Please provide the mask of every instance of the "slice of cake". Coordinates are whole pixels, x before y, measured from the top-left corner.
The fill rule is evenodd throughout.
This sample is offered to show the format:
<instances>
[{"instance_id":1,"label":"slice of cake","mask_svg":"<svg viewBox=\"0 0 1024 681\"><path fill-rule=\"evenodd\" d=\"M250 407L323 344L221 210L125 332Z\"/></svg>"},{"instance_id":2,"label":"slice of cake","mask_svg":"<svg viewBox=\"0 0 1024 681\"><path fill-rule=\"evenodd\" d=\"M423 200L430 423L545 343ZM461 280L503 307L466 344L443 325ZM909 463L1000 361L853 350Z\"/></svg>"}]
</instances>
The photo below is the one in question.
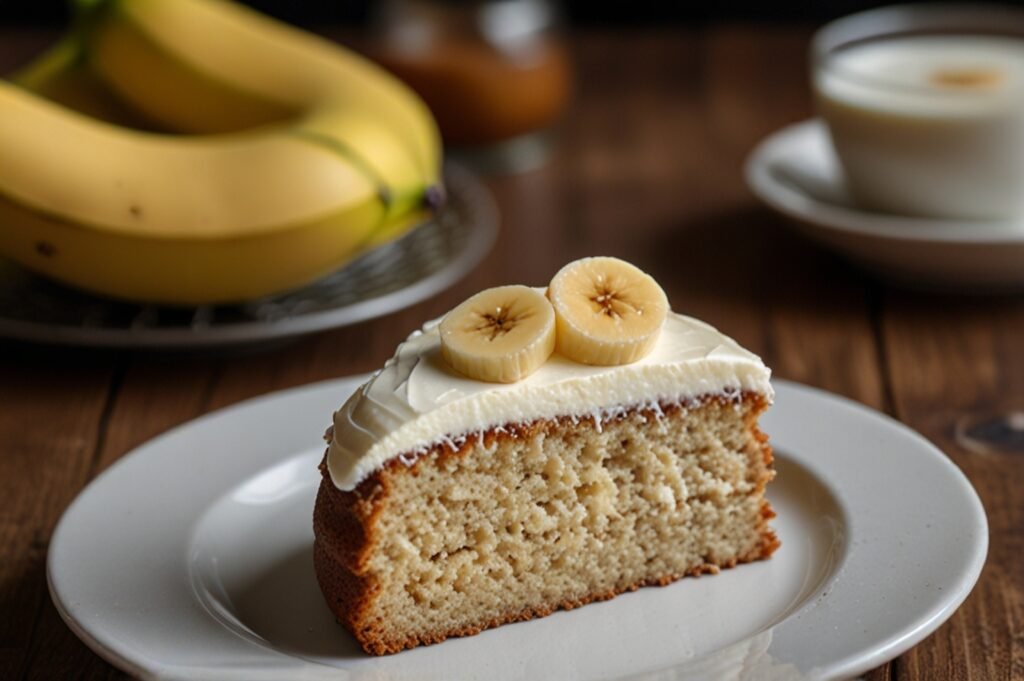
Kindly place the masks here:
<instances>
[{"instance_id":1,"label":"slice of cake","mask_svg":"<svg viewBox=\"0 0 1024 681\"><path fill-rule=\"evenodd\" d=\"M654 280L631 265L612 258L590 258L566 265L545 290L512 285L482 292L402 343L393 357L335 413L314 514L316 572L329 607L369 654L386 654L613 597L620 593L769 557L779 544L767 521L774 515L763 493L773 476L772 453L756 421L772 400L770 373L760 359L704 323L669 311L666 297Z\"/></svg>"}]
</instances>

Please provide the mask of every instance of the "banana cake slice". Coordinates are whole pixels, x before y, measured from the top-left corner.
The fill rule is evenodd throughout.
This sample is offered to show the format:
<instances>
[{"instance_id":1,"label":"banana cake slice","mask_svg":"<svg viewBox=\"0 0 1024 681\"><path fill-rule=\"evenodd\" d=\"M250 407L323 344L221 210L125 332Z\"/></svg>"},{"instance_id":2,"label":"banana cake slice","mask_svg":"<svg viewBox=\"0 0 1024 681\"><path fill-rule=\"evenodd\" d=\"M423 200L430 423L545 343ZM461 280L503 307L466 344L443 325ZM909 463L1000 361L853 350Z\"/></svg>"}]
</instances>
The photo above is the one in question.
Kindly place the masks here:
<instances>
[{"instance_id":1,"label":"banana cake slice","mask_svg":"<svg viewBox=\"0 0 1024 681\"><path fill-rule=\"evenodd\" d=\"M409 337L390 360L335 413L314 513L315 569L328 606L368 653L386 654L610 598L620 593L769 557L780 544L768 523L774 515L763 493L774 475L771 450L756 421L773 399L769 370L760 359L705 323L669 311L666 297L654 280L632 265L613 258L589 258L566 265L545 289L514 286L485 290Z\"/></svg>"}]
</instances>

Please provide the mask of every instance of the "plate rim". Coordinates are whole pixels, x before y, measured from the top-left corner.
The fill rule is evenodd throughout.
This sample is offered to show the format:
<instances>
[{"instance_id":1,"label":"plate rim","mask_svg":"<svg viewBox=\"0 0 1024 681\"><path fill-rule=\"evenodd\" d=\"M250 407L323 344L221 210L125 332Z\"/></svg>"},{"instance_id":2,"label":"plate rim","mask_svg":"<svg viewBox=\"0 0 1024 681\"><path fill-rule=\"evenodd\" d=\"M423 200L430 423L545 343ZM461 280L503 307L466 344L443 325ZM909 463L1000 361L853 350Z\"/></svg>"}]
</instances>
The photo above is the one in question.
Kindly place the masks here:
<instances>
[{"instance_id":1,"label":"plate rim","mask_svg":"<svg viewBox=\"0 0 1024 681\"><path fill-rule=\"evenodd\" d=\"M972 591L984 567L988 549L988 525L983 505L968 478L950 458L922 435L894 418L851 399L820 389L776 378L773 382L778 393L792 392L855 412L858 418L868 418L882 422L902 436L909 436L920 449L914 456L927 456L933 465L941 466L955 481L972 516L971 521L977 531L969 562L949 589L942 590L942 597L930 601L928 616L919 621L904 623L899 632L884 632L884 642L869 649L854 651L824 668L811 670L808 678L843 678L865 672L903 653L931 634L954 613ZM207 678L204 670L197 671L201 676L176 676L172 668L164 666L157 660L133 659L130 654L106 643L84 623L78 621L63 599L57 574L60 570L55 558L64 542L64 534L82 501L97 493L118 470L127 465L139 466L145 457L159 456L159 446L188 432L198 431L225 417L238 418L256 407L274 405L305 396L310 399L325 390L342 397L358 386L368 375L359 375L322 381L264 394L208 413L172 428L132 449L88 483L65 510L56 526L47 552L46 569L47 583L51 598L60 616L78 638L103 659L119 668L142 679ZM779 627L806 609L807 601L773 625L769 630ZM278 462L302 453L299 445L280 454ZM235 484L264 468L241 470ZM265 651L278 657L284 655L270 647ZM832 589L835 581L830 577L825 588ZM834 489L833 481L822 479L823 483ZM320 666L302 659L305 665ZM794 461L803 466L798 455ZM194 526L194 517L187 522Z\"/></svg>"},{"instance_id":2,"label":"plate rim","mask_svg":"<svg viewBox=\"0 0 1024 681\"><path fill-rule=\"evenodd\" d=\"M827 136L827 123L816 116L781 127L760 140L747 156L744 165L744 175L747 185L756 197L772 209L788 217L813 226L835 232L890 241L905 241L949 245L997 246L1002 245L1024 245L1024 229L1014 233L1006 232L1010 223L999 221L967 220L941 220L866 211L827 202L777 181L769 170L772 160L782 155L795 139L820 135ZM934 229L937 224L957 225L957 232L937 232Z\"/></svg>"},{"instance_id":3,"label":"plate rim","mask_svg":"<svg viewBox=\"0 0 1024 681\"><path fill-rule=\"evenodd\" d=\"M933 465L941 467L957 481L973 516L972 520L976 530L975 542L963 574L944 598L934 602L929 617L913 626L905 625L903 634L895 638L890 636L887 643L872 650L850 655L834 663L823 677L830 680L852 678L870 671L878 666L903 654L932 634L954 614L973 591L987 561L989 546L989 525L984 505L970 480L950 456L920 432L892 416L848 397L819 388L783 379L772 379L773 386L785 385L785 390L791 390L833 403L867 418L875 420L915 442L932 457ZM826 484L832 485L828 480L822 480Z\"/></svg>"}]
</instances>

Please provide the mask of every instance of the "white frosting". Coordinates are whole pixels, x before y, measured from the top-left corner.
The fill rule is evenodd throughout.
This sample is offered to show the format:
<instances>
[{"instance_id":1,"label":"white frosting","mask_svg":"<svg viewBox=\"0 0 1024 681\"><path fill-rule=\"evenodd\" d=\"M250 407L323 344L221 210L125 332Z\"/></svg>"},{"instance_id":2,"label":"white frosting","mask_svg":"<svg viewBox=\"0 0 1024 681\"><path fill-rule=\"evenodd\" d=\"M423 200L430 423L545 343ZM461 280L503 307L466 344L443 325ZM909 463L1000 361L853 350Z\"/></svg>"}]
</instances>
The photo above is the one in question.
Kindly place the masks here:
<instances>
[{"instance_id":1,"label":"white frosting","mask_svg":"<svg viewBox=\"0 0 1024 681\"><path fill-rule=\"evenodd\" d=\"M654 349L648 356L630 365L607 367L581 365L554 353L538 371L515 384L494 384L469 379L451 370L441 357L437 320L429 323L399 346L394 356L336 412L327 461L332 480L341 490L351 490L395 456L423 453L434 443L460 441L464 438L504 424L562 416L593 417L599 425L602 417L631 406L654 406L710 394L738 396L741 391L761 392L771 400L770 371L759 358L705 323L671 312Z\"/></svg>"}]
</instances>

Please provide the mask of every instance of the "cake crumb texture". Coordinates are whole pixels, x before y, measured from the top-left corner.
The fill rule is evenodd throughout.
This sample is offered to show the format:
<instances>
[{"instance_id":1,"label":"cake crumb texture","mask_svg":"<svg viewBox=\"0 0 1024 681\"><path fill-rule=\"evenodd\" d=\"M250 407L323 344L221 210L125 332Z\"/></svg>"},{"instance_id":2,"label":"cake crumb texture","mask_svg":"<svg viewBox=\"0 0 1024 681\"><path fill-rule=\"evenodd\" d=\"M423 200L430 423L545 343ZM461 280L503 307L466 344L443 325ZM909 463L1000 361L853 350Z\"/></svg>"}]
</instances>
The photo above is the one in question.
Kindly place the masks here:
<instances>
[{"instance_id":1,"label":"cake crumb texture","mask_svg":"<svg viewBox=\"0 0 1024 681\"><path fill-rule=\"evenodd\" d=\"M763 493L774 474L768 440L757 428L757 416L768 406L765 397L747 392L734 399L712 394L692 402L626 410L610 418L556 419L509 425L466 438L459 448L437 444L408 466L395 458L349 493L335 488L325 467L314 514L315 562L318 580L333 613L369 654L386 654L568 609L647 585L665 585L683 576L711 573L740 563L769 557L780 544L767 523L774 515Z\"/></svg>"}]
</instances>

